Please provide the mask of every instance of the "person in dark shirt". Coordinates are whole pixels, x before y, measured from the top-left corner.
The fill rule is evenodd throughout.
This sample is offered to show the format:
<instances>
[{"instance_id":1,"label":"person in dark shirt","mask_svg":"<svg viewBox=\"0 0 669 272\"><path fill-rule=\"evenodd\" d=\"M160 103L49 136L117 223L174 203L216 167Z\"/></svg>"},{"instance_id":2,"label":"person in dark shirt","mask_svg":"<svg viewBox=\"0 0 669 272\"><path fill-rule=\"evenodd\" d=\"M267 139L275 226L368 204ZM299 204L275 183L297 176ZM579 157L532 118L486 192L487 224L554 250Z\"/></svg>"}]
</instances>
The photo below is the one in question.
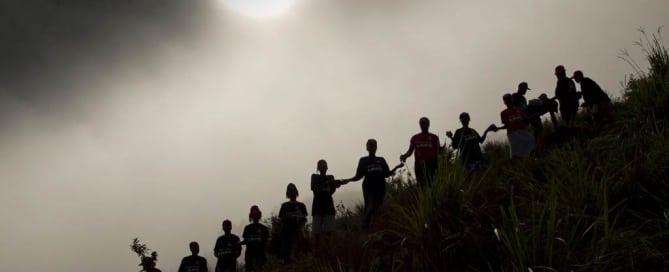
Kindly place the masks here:
<instances>
[{"instance_id":1,"label":"person in dark shirt","mask_svg":"<svg viewBox=\"0 0 669 272\"><path fill-rule=\"evenodd\" d=\"M400 156L400 161L403 162L414 153L415 165L415 175L419 187L424 188L430 185L435 176L438 166L438 157L440 145L438 136L429 132L429 128L430 122L428 118L422 117L419 121L421 132L413 136L410 141L410 146L406 153Z\"/></svg>"},{"instance_id":2,"label":"person in dark shirt","mask_svg":"<svg viewBox=\"0 0 669 272\"><path fill-rule=\"evenodd\" d=\"M565 122L568 127L572 126L578 110L579 102L579 98L574 82L570 78L566 76L566 71L563 65L558 65L555 69L555 75L557 78L557 82L555 92L555 97L552 99L557 99L559 102L559 109L563 122Z\"/></svg>"},{"instance_id":3,"label":"person in dark shirt","mask_svg":"<svg viewBox=\"0 0 669 272\"><path fill-rule=\"evenodd\" d=\"M192 241L189 245L190 250L192 255L183 258L181 262L179 267L178 272L208 272L208 268L206 259L198 255L200 250L199 245L196 241Z\"/></svg>"},{"instance_id":4,"label":"person in dark shirt","mask_svg":"<svg viewBox=\"0 0 669 272\"><path fill-rule=\"evenodd\" d=\"M311 190L313 191L314 195L312 206L312 232L314 236L313 243L314 250L318 253L321 248L322 240L328 240L335 228L335 208L332 196L336 190L336 188L340 186L341 182L336 180L333 175L327 175L328 166L326 161L322 159L317 162L317 168L318 174L311 174Z\"/></svg>"},{"instance_id":5,"label":"person in dark shirt","mask_svg":"<svg viewBox=\"0 0 669 272\"><path fill-rule=\"evenodd\" d=\"M460 122L462 123L462 128L457 129L454 135L450 130L446 134L452 141L452 148L460 150L459 156L467 172L481 171L486 169L485 162L479 145L484 142L488 132L495 129L494 125L489 126L484 132L483 136L479 136L477 131L469 127L470 117L468 113L464 112L459 115Z\"/></svg>"},{"instance_id":6,"label":"person in dark shirt","mask_svg":"<svg viewBox=\"0 0 669 272\"><path fill-rule=\"evenodd\" d=\"M595 122L607 122L611 120L612 116L612 108L611 101L609 97L596 82L588 77L584 77L582 71L574 71L573 78L581 87L581 92L584 102L581 106L589 109Z\"/></svg>"},{"instance_id":7,"label":"person in dark shirt","mask_svg":"<svg viewBox=\"0 0 669 272\"><path fill-rule=\"evenodd\" d=\"M293 183L289 183L286 190L286 197L290 199L290 200L282 204L279 213L279 218L281 221L281 254L284 260L284 262L289 263L291 259L294 250L301 235L303 227L307 220L306 219L308 214L306 207L303 203L296 200L299 195L299 192L297 188Z\"/></svg>"},{"instance_id":8,"label":"person in dark shirt","mask_svg":"<svg viewBox=\"0 0 669 272\"><path fill-rule=\"evenodd\" d=\"M351 181L357 181L364 177L364 180L362 185L365 209L364 212L362 225L364 230L368 230L371 223L372 216L375 212L382 204L385 196L386 184L385 179L394 174L396 170L404 165L402 162L391 170L383 157L376 157L377 145L376 139L369 139L366 144L366 148L368 152L368 156L360 158L355 175L351 178L342 180L342 183L345 184Z\"/></svg>"},{"instance_id":9,"label":"person in dark shirt","mask_svg":"<svg viewBox=\"0 0 669 272\"><path fill-rule=\"evenodd\" d=\"M514 106L511 95L506 93L503 97L503 101L507 108L501 112L501 120L504 125L501 127L495 127L494 131L501 129L506 129L509 143L510 152L510 156L512 159L516 157L528 156L535 146L535 141L533 136L529 133L527 124L529 121L524 112L519 108Z\"/></svg>"},{"instance_id":10,"label":"person in dark shirt","mask_svg":"<svg viewBox=\"0 0 669 272\"><path fill-rule=\"evenodd\" d=\"M545 113L550 113L551 119L553 123L553 127L557 129L558 123L555 113L558 111L558 105L556 101L548 99L547 95L542 93L537 99L533 99L529 101L528 105L525 109L525 113L529 120L529 122L532 127L535 139L536 141L540 138L543 131L543 126L541 118Z\"/></svg>"},{"instance_id":11,"label":"person in dark shirt","mask_svg":"<svg viewBox=\"0 0 669 272\"><path fill-rule=\"evenodd\" d=\"M260 270L267 260L265 252L265 248L269 237L269 231L267 227L259 223L262 214L258 206L254 205L250 208L249 219L253 222L244 228L243 235L244 240L240 244L246 245L245 258L245 271L253 271Z\"/></svg>"},{"instance_id":12,"label":"person in dark shirt","mask_svg":"<svg viewBox=\"0 0 669 272\"><path fill-rule=\"evenodd\" d=\"M231 221L226 219L222 223L222 227L224 234L217 239L214 249L214 256L217 257L216 272L237 272L237 259L241 254L241 248L240 239L238 236L231 233L232 226Z\"/></svg>"},{"instance_id":13,"label":"person in dark shirt","mask_svg":"<svg viewBox=\"0 0 669 272\"><path fill-rule=\"evenodd\" d=\"M512 94L513 102L515 106L524 109L527 107L527 101L525 97L525 95L527 92L527 90L531 90L528 86L528 82L521 82L518 86L517 92Z\"/></svg>"}]
</instances>

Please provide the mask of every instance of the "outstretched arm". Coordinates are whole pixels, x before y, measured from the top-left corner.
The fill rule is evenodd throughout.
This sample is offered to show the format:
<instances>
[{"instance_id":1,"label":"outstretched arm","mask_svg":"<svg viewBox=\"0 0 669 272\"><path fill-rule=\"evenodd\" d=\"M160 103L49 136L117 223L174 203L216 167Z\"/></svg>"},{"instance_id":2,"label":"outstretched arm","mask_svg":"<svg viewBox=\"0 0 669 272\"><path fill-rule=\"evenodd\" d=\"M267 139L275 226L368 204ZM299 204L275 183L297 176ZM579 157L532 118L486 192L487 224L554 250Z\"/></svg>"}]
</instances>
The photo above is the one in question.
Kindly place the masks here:
<instances>
[{"instance_id":1,"label":"outstretched arm","mask_svg":"<svg viewBox=\"0 0 669 272\"><path fill-rule=\"evenodd\" d=\"M409 149L403 154L400 157L400 161L404 162L409 156L411 156L415 148L413 141L411 141Z\"/></svg>"},{"instance_id":2,"label":"outstretched arm","mask_svg":"<svg viewBox=\"0 0 669 272\"><path fill-rule=\"evenodd\" d=\"M496 124L491 124L484 132L482 136L480 138L479 143L483 143L484 142L488 132L491 131L496 131L498 128L494 125Z\"/></svg>"},{"instance_id":3,"label":"outstretched arm","mask_svg":"<svg viewBox=\"0 0 669 272\"><path fill-rule=\"evenodd\" d=\"M397 169L398 169L404 166L404 163L402 162L396 166L391 170L390 170L389 174L390 172L390 176L394 175Z\"/></svg>"}]
</instances>

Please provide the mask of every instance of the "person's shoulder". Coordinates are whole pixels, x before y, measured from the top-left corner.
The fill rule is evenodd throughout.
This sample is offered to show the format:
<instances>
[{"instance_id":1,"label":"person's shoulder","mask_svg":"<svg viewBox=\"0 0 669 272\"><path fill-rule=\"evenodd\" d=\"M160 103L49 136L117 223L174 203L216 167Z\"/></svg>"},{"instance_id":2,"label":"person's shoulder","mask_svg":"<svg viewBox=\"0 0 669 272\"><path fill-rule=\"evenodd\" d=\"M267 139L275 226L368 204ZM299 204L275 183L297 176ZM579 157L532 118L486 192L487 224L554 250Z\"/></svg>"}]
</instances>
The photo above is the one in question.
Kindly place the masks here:
<instances>
[{"instance_id":1,"label":"person's shoulder","mask_svg":"<svg viewBox=\"0 0 669 272\"><path fill-rule=\"evenodd\" d=\"M430 132L428 132L429 137L433 138L437 138L439 137L435 134Z\"/></svg>"}]
</instances>

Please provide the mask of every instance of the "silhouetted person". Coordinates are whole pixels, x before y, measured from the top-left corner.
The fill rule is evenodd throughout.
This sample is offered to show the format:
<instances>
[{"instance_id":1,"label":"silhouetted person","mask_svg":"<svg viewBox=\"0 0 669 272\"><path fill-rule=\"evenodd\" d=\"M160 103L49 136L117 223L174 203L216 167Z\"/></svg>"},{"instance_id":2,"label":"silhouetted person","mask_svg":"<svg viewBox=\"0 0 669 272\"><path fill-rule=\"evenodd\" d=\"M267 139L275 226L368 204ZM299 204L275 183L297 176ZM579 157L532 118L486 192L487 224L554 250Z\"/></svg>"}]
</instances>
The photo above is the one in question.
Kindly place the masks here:
<instances>
[{"instance_id":1,"label":"silhouetted person","mask_svg":"<svg viewBox=\"0 0 669 272\"><path fill-rule=\"evenodd\" d=\"M287 263L291 261L293 251L295 250L297 243L301 236L302 231L308 215L306 207L303 203L296 200L299 195L299 192L297 188L293 183L289 183L286 190L286 196L290 200L282 204L279 213L279 217L281 221L281 254L285 262Z\"/></svg>"},{"instance_id":2,"label":"silhouetted person","mask_svg":"<svg viewBox=\"0 0 669 272\"><path fill-rule=\"evenodd\" d=\"M439 139L437 135L433 134L428 131L430 123L429 119L423 116L419 121L421 132L413 136L410 141L410 146L406 153L400 156L400 161L404 162L409 157L414 153L415 165L415 174L419 187L423 188L430 185L435 176L438 166L438 155L440 147Z\"/></svg>"},{"instance_id":3,"label":"silhouetted person","mask_svg":"<svg viewBox=\"0 0 669 272\"><path fill-rule=\"evenodd\" d=\"M508 94L503 95L503 100L507 108L500 113L503 126L494 129L495 131L499 129L506 129L508 138L511 158L525 156L529 155L535 146L535 138L529 133L527 123L529 121L523 110L513 105L512 96Z\"/></svg>"},{"instance_id":4,"label":"silhouetted person","mask_svg":"<svg viewBox=\"0 0 669 272\"><path fill-rule=\"evenodd\" d=\"M484 158L479 145L484 142L488 132L495 129L494 125L489 126L484 132L483 136L480 136L477 131L469 127L470 117L468 113L464 112L460 114L459 119L462 125L462 128L457 129L454 135L451 131L447 131L446 136L452 140L452 147L459 150L460 159L467 172L480 171L485 170L486 166Z\"/></svg>"},{"instance_id":5,"label":"silhouetted person","mask_svg":"<svg viewBox=\"0 0 669 272\"><path fill-rule=\"evenodd\" d=\"M198 255L200 250L198 242L193 241L189 243L189 247L192 255L183 258L181 262L179 267L178 272L208 272L207 260L205 258Z\"/></svg>"},{"instance_id":6,"label":"silhouetted person","mask_svg":"<svg viewBox=\"0 0 669 272\"><path fill-rule=\"evenodd\" d=\"M555 92L555 97L559 102L559 109L562 119L566 124L568 126L572 126L578 110L579 104L579 97L574 83L571 79L567 77L565 69L563 65L558 65L555 69L555 75L557 78L557 82Z\"/></svg>"},{"instance_id":7,"label":"silhouetted person","mask_svg":"<svg viewBox=\"0 0 669 272\"><path fill-rule=\"evenodd\" d=\"M585 77L581 71L575 71L572 78L578 83L580 83L582 96L584 101L582 107L588 108L592 114L595 122L608 122L612 117L612 107L610 98L601 88L597 83L588 77Z\"/></svg>"},{"instance_id":8,"label":"silhouetted person","mask_svg":"<svg viewBox=\"0 0 669 272\"><path fill-rule=\"evenodd\" d=\"M546 94L541 94L538 99L533 99L529 101L528 105L525 109L525 113L529 120L529 122L532 127L535 139L535 141L539 139L544 128L542 123L541 116L549 112L553 123L553 127L557 129L558 123L555 113L558 111L558 103L555 101L548 98Z\"/></svg>"},{"instance_id":9,"label":"silhouetted person","mask_svg":"<svg viewBox=\"0 0 669 272\"><path fill-rule=\"evenodd\" d=\"M222 227L224 234L217 239L214 249L214 254L217 258L216 268L215 272L237 272L237 259L241 254L241 248L240 239L238 236L231 233L232 226L231 221L226 219L222 223Z\"/></svg>"},{"instance_id":10,"label":"silhouetted person","mask_svg":"<svg viewBox=\"0 0 669 272\"><path fill-rule=\"evenodd\" d=\"M386 185L385 179L394 174L397 169L403 166L403 163L390 170L384 158L376 156L377 147L377 143L375 139L369 139L366 144L366 149L368 152L368 156L360 158L354 177L348 179L342 180L343 184L352 181L357 181L364 177L364 180L362 185L365 208L364 211L362 225L364 230L368 230L371 223L372 216L383 203L385 195Z\"/></svg>"},{"instance_id":11,"label":"silhouetted person","mask_svg":"<svg viewBox=\"0 0 669 272\"><path fill-rule=\"evenodd\" d=\"M311 189L314 195L312 206L312 230L314 242L314 251L318 254L322 246L323 240L328 240L335 228L335 215L336 213L333 198L332 196L339 184L332 175L327 175L328 166L326 161L322 159L317 162L317 168L318 174L311 174Z\"/></svg>"},{"instance_id":12,"label":"silhouetted person","mask_svg":"<svg viewBox=\"0 0 669 272\"><path fill-rule=\"evenodd\" d=\"M531 90L528 86L527 82L521 82L518 86L517 92L512 94L512 97L514 105L524 110L527 106L527 101L525 97L525 95L527 92L527 90Z\"/></svg>"},{"instance_id":13,"label":"silhouetted person","mask_svg":"<svg viewBox=\"0 0 669 272\"><path fill-rule=\"evenodd\" d=\"M244 228L242 244L246 245L245 258L245 267L246 271L255 271L260 270L267 260L266 256L265 249L269 236L269 229L258 221L261 219L262 214L258 206L254 205L250 208L249 219L253 222Z\"/></svg>"},{"instance_id":14,"label":"silhouetted person","mask_svg":"<svg viewBox=\"0 0 669 272\"><path fill-rule=\"evenodd\" d=\"M162 272L161 270L156 268L155 266L156 266L155 258L147 256L143 257L142 256L141 263L138 265L142 266L142 271L145 272Z\"/></svg>"}]
</instances>

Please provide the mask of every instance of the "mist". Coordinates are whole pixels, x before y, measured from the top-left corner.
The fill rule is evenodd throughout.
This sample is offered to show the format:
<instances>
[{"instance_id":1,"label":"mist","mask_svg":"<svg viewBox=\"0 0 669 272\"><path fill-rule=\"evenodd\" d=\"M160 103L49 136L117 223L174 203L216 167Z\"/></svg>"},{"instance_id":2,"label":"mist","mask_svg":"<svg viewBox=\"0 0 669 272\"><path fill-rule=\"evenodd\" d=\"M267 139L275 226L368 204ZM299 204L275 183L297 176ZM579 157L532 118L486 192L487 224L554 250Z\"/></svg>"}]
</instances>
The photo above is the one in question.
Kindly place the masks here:
<instances>
[{"instance_id":1,"label":"mist","mask_svg":"<svg viewBox=\"0 0 669 272\"><path fill-rule=\"evenodd\" d=\"M419 131L418 118L428 116L432 121L431 130L444 141L444 131L459 128L457 116L465 110L472 116L472 127L480 131L492 123L499 123L502 94L515 91L518 82L527 81L532 89L526 96L531 99L543 92L552 95L555 84L553 66L563 64L570 73L579 68L617 98L622 90L620 82L632 69L617 56L627 47L635 58L642 58L633 43L641 37L637 27L652 31L668 22L669 3L663 0L625 1L478 1L474 3L450 1L297 1L284 15L267 18L252 18L237 14L218 1L102 1L50 0L19 1L7 0L0 3L0 115L0 218L0 262L7 271L77 271L83 268L98 271L137 271L138 258L127 247L135 236L159 252L158 268L175 272L181 257L188 255L188 241L198 241L213 270L215 260L211 253L223 219L231 219L234 233L241 234L250 205L259 205L265 218L278 211L288 182L294 182L301 193L300 199L310 208L309 178L319 159L327 159L331 174L338 178L351 178L368 137L379 141L379 154L395 165L408 146L409 137ZM362 199L359 183L350 183L335 193L335 201L351 206ZM505 136L498 132L490 140L503 141Z\"/></svg>"}]
</instances>

